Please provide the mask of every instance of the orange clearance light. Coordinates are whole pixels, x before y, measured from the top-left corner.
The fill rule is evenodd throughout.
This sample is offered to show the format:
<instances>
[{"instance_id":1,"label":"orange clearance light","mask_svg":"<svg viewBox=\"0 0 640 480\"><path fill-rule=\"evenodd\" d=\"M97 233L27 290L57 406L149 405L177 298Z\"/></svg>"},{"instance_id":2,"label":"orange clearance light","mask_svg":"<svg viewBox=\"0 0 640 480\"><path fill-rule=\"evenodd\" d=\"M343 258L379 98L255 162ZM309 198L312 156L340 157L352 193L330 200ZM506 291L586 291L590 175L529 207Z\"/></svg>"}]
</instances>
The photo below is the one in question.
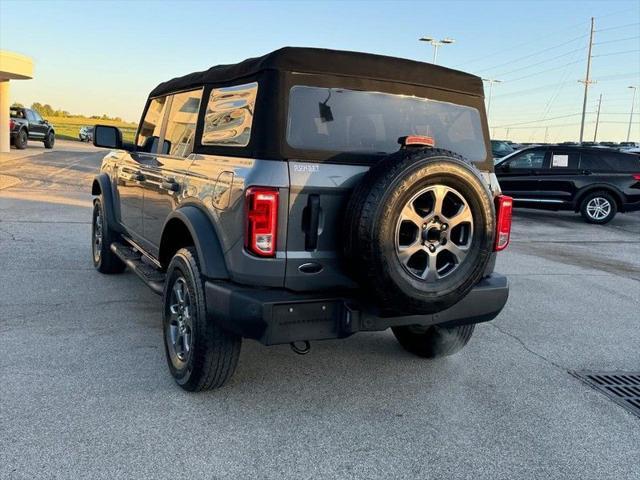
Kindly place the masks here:
<instances>
[{"instance_id":1,"label":"orange clearance light","mask_svg":"<svg viewBox=\"0 0 640 480\"><path fill-rule=\"evenodd\" d=\"M405 147L413 146L422 147L435 147L435 142L433 138L428 136L414 135L408 135L410 136L400 137L398 142Z\"/></svg>"}]
</instances>

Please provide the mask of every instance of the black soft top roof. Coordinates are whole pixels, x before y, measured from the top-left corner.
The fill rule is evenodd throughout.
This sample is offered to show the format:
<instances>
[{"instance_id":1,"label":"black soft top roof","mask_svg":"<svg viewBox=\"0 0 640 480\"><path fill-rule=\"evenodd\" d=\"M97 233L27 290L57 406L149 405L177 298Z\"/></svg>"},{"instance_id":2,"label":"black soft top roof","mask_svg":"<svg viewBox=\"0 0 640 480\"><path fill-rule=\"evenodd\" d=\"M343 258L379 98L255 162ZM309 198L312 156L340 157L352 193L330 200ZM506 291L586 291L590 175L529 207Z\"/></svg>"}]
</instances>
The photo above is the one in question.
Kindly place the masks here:
<instances>
[{"instance_id":1,"label":"black soft top roof","mask_svg":"<svg viewBox=\"0 0 640 480\"><path fill-rule=\"evenodd\" d=\"M479 96L483 96L483 81L477 76L451 69L427 63L387 56L363 53L314 48L284 47L260 57L248 59L236 64L214 66L207 70L193 73L161 83L150 94L150 98L207 84L215 84L231 82L255 75L266 70L355 77L424 86Z\"/></svg>"}]
</instances>

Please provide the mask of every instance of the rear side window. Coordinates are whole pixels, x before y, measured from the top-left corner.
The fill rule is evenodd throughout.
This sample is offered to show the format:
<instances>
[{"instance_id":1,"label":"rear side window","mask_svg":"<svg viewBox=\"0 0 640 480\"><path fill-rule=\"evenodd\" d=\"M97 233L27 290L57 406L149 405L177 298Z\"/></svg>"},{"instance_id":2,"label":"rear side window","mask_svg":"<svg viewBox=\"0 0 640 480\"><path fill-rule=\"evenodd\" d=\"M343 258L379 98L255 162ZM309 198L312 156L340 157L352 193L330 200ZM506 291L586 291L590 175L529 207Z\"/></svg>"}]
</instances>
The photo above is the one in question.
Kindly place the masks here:
<instances>
[{"instance_id":1,"label":"rear side window","mask_svg":"<svg viewBox=\"0 0 640 480\"><path fill-rule=\"evenodd\" d=\"M417 97L376 92L358 91L336 88L326 88L306 86L293 86L290 92L287 131L287 143L295 149L348 153L362 153L387 154L399 150L398 138L407 135L420 135L433 137L436 147L451 150L473 161L485 161L487 156L479 111L471 107Z\"/></svg>"},{"instance_id":2,"label":"rear side window","mask_svg":"<svg viewBox=\"0 0 640 480\"><path fill-rule=\"evenodd\" d=\"M604 152L602 153L588 152L581 153L580 166L581 169L596 171L623 172L637 172L640 168L640 157L613 152Z\"/></svg>"},{"instance_id":3,"label":"rear side window","mask_svg":"<svg viewBox=\"0 0 640 480\"><path fill-rule=\"evenodd\" d=\"M199 108L202 95L202 89L198 90L178 93L171 96L171 101L168 120L164 136L164 148L166 153L173 156L186 157L192 152Z\"/></svg>"},{"instance_id":4,"label":"rear side window","mask_svg":"<svg viewBox=\"0 0 640 480\"><path fill-rule=\"evenodd\" d=\"M137 145L141 151L150 152L156 152L166 105L167 97L153 98L148 107L138 133L137 141Z\"/></svg>"},{"instance_id":5,"label":"rear side window","mask_svg":"<svg viewBox=\"0 0 640 480\"><path fill-rule=\"evenodd\" d=\"M611 152L607 152L604 156L604 160L611 170L619 172L637 172L640 167L640 157L634 155Z\"/></svg>"},{"instance_id":6,"label":"rear side window","mask_svg":"<svg viewBox=\"0 0 640 480\"><path fill-rule=\"evenodd\" d=\"M249 144L257 92L259 84L253 83L221 88L212 89L209 97L205 114L201 144L205 146L222 146L243 147Z\"/></svg>"}]
</instances>

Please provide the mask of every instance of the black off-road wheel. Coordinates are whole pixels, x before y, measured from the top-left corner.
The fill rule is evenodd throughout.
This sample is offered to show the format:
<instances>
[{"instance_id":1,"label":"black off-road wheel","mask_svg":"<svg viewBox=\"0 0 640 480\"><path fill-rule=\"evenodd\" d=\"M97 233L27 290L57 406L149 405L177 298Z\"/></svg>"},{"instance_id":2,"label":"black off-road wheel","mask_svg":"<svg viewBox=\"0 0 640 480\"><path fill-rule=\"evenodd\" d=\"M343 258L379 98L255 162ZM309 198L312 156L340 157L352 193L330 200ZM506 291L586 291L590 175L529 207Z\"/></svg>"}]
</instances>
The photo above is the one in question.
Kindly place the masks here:
<instances>
[{"instance_id":1,"label":"black off-road wheel","mask_svg":"<svg viewBox=\"0 0 640 480\"><path fill-rule=\"evenodd\" d=\"M203 280L200 272L197 254L193 247L180 249L173 257L168 267L163 298L163 324L165 351L170 372L179 386L188 391L202 391L221 387L231 378L236 368L241 347L241 338L220 328L214 320L207 317Z\"/></svg>"},{"instance_id":2,"label":"black off-road wheel","mask_svg":"<svg viewBox=\"0 0 640 480\"><path fill-rule=\"evenodd\" d=\"M581 202L580 211L583 218L587 223L598 224L605 224L613 220L617 212L617 205L615 200L611 194L605 191L597 191L586 195Z\"/></svg>"},{"instance_id":3,"label":"black off-road wheel","mask_svg":"<svg viewBox=\"0 0 640 480\"><path fill-rule=\"evenodd\" d=\"M425 327L417 326L395 327L392 330L396 338L405 350L418 356L426 358L436 358L451 355L461 350L469 341L476 326L472 324L447 328L436 326Z\"/></svg>"},{"instance_id":4,"label":"black off-road wheel","mask_svg":"<svg viewBox=\"0 0 640 480\"><path fill-rule=\"evenodd\" d=\"M14 146L18 149L24 149L27 147L28 139L28 135L26 130L22 129L18 133L15 138L14 142Z\"/></svg>"},{"instance_id":5,"label":"black off-road wheel","mask_svg":"<svg viewBox=\"0 0 640 480\"><path fill-rule=\"evenodd\" d=\"M100 198L95 198L94 203L92 226L92 255L94 267L101 273L108 274L120 273L124 271L126 266L111 250L111 244L119 239L118 234L111 230L106 220L103 203Z\"/></svg>"},{"instance_id":6,"label":"black off-road wheel","mask_svg":"<svg viewBox=\"0 0 640 480\"><path fill-rule=\"evenodd\" d=\"M481 278L492 253L495 230L495 211L492 195L477 169L463 158L452 152L436 149L402 150L389 156L370 169L356 188L346 209L345 240L345 255L353 276L378 302L384 315L411 314L428 314L444 310L461 300Z\"/></svg>"},{"instance_id":7,"label":"black off-road wheel","mask_svg":"<svg viewBox=\"0 0 640 480\"><path fill-rule=\"evenodd\" d=\"M50 149L54 148L55 140L55 135L53 131L51 131L46 134L44 141L43 141L45 148Z\"/></svg>"}]
</instances>

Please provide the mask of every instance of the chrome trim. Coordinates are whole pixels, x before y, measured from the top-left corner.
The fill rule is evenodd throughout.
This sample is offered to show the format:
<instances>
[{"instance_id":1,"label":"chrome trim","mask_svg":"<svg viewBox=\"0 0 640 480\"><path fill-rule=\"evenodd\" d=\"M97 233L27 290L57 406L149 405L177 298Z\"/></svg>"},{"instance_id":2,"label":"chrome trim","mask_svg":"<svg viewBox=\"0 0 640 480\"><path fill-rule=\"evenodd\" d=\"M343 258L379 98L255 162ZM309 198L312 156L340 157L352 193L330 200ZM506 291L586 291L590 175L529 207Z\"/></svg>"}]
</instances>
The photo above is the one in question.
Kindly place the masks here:
<instances>
[{"instance_id":1,"label":"chrome trim","mask_svg":"<svg viewBox=\"0 0 640 480\"><path fill-rule=\"evenodd\" d=\"M566 203L566 202L562 200L546 199L529 199L517 198L513 198L514 201L536 202L539 203Z\"/></svg>"},{"instance_id":2,"label":"chrome trim","mask_svg":"<svg viewBox=\"0 0 640 480\"><path fill-rule=\"evenodd\" d=\"M122 235L122 238L130 244L134 249L140 253L153 263L155 265L159 268L163 268L160 262L153 257L148 253L139 245L133 240L129 237Z\"/></svg>"}]
</instances>

